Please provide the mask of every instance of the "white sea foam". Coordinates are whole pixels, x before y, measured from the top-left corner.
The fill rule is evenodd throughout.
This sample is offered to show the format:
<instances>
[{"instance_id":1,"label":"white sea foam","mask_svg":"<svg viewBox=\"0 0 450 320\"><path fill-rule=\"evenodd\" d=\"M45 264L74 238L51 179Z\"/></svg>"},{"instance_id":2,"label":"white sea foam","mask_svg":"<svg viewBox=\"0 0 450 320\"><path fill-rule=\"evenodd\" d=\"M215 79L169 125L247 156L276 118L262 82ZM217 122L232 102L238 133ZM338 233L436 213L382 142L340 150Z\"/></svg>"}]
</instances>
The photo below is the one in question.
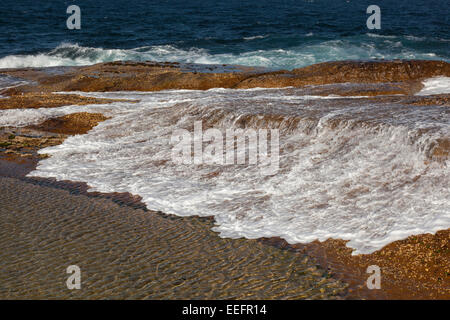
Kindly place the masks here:
<instances>
[{"instance_id":1,"label":"white sea foam","mask_svg":"<svg viewBox=\"0 0 450 320\"><path fill-rule=\"evenodd\" d=\"M393 35L384 35L373 33L366 33L367 36L374 38L379 38L390 39L394 39L398 38L397 36Z\"/></svg>"},{"instance_id":2,"label":"white sea foam","mask_svg":"<svg viewBox=\"0 0 450 320\"><path fill-rule=\"evenodd\" d=\"M258 36L245 37L242 39L247 40L251 40L262 39L267 37L267 35L256 35Z\"/></svg>"},{"instance_id":3,"label":"white sea foam","mask_svg":"<svg viewBox=\"0 0 450 320\"><path fill-rule=\"evenodd\" d=\"M421 91L416 94L417 95L423 95L444 94L450 94L450 77L435 77L433 78L429 78L422 82L424 86Z\"/></svg>"},{"instance_id":4,"label":"white sea foam","mask_svg":"<svg viewBox=\"0 0 450 320\"><path fill-rule=\"evenodd\" d=\"M104 105L72 106L48 109L0 111L0 126L37 123L46 118L82 111L101 112L111 117L86 134L69 137L60 145L40 150L52 156L42 161L30 175L87 182L91 191L110 192L128 192L141 196L148 208L182 216L215 216L216 230L221 236L235 238L242 237L251 238L280 236L292 244L334 238L349 240L348 246L355 249L354 253L370 253L393 241L415 234L427 233L450 227L450 177L449 162L429 161L430 151L438 139L450 138L450 109L430 106L421 107L363 103L357 99L339 100L302 97L302 88L244 90L217 89L204 91L174 90L149 93L135 92L91 93L83 95L96 97L138 99L139 103L120 102ZM176 128L192 129L193 123L198 120L220 129L248 127L280 129L280 170L273 176L261 175L258 167L250 165L211 166L207 165L175 165L171 160L171 135Z\"/></svg>"},{"instance_id":5,"label":"white sea foam","mask_svg":"<svg viewBox=\"0 0 450 320\"><path fill-rule=\"evenodd\" d=\"M346 40L333 40L319 43L283 49L258 50L239 53L218 53L212 54L208 50L199 48L181 49L170 45L148 46L131 49L109 49L85 47L74 44L62 44L50 52L31 55L10 55L0 59L0 68L39 67L88 65L103 62L121 60L148 61L164 61L205 64L229 64L289 69L301 67L321 62L328 61L366 59L429 59L433 57L439 58L434 52L418 52L402 47L401 42L396 42L395 46L399 49L398 53L379 49L375 43L367 42L356 44Z\"/></svg>"}]
</instances>

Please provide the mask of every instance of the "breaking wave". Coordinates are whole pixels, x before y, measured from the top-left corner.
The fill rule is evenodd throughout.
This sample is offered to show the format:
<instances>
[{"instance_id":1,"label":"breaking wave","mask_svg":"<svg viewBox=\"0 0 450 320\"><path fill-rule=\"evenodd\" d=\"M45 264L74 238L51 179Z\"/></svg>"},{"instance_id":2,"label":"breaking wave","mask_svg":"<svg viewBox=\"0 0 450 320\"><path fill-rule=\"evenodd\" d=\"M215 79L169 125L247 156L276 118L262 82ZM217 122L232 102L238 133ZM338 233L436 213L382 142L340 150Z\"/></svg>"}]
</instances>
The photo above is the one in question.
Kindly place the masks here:
<instances>
[{"instance_id":1,"label":"breaking wave","mask_svg":"<svg viewBox=\"0 0 450 320\"><path fill-rule=\"evenodd\" d=\"M416 94L418 95L423 95L444 94L450 94L450 77L433 77L435 78L426 79L423 83L424 86L421 91Z\"/></svg>"},{"instance_id":2,"label":"breaking wave","mask_svg":"<svg viewBox=\"0 0 450 320\"><path fill-rule=\"evenodd\" d=\"M335 40L305 44L300 46L282 49L257 50L238 53L211 53L208 49L198 48L183 49L170 45L147 46L131 49L111 49L88 47L84 47L77 44L63 44L48 52L31 55L11 55L0 58L0 68L41 67L88 65L103 62L122 60L147 61L163 61L206 64L232 64L264 67L276 69L291 69L327 61L351 60L386 59L435 59L446 60L447 57L443 57L433 52L418 51L404 46L402 40L392 36L383 36L372 34L367 34L367 41ZM265 41L267 36L246 37L244 41Z\"/></svg>"}]
</instances>

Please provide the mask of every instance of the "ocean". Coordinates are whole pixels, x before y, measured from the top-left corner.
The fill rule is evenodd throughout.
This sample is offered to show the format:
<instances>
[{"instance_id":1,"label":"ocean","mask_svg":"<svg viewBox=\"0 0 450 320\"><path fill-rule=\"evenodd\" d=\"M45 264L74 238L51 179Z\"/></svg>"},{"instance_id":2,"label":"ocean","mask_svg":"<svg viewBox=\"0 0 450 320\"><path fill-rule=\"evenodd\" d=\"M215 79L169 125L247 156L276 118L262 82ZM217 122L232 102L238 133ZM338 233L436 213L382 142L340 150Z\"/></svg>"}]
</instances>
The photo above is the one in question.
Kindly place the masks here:
<instances>
[{"instance_id":1,"label":"ocean","mask_svg":"<svg viewBox=\"0 0 450 320\"><path fill-rule=\"evenodd\" d=\"M151 1L137 0L129 1L107 0L59 1L3 0L0 9L0 68L61 66L66 65L83 65L116 60L144 60L218 64L234 64L265 67L273 69L291 69L326 61L357 59L426 59L449 60L450 7L448 0L376 1L381 10L381 29L368 30L366 23L368 16L365 9L375 1L297 0L273 1L264 0L256 1ZM81 30L69 30L66 26L67 6L77 4L81 10Z\"/></svg>"}]
</instances>

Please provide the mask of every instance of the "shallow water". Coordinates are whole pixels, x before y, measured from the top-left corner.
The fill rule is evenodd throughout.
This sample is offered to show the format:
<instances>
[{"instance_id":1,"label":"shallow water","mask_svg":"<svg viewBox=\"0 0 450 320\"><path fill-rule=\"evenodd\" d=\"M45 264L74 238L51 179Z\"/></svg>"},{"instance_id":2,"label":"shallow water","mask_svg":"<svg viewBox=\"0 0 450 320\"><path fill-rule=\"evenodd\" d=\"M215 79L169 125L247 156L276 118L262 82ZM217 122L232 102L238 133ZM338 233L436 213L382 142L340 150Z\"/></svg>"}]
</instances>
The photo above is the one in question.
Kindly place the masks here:
<instances>
[{"instance_id":1,"label":"shallow water","mask_svg":"<svg viewBox=\"0 0 450 320\"><path fill-rule=\"evenodd\" d=\"M346 293L346 285L330 278L327 273L316 267L313 261L302 255L262 244L258 241L222 239L210 230L211 222L204 219L171 217L116 203L106 198L95 198L61 189L56 185L40 180L23 180L1 177L0 182L0 267L0 298L5 299L301 299L336 299ZM78 265L81 270L81 290L69 290L66 286L67 275L66 270L69 265Z\"/></svg>"}]
</instances>

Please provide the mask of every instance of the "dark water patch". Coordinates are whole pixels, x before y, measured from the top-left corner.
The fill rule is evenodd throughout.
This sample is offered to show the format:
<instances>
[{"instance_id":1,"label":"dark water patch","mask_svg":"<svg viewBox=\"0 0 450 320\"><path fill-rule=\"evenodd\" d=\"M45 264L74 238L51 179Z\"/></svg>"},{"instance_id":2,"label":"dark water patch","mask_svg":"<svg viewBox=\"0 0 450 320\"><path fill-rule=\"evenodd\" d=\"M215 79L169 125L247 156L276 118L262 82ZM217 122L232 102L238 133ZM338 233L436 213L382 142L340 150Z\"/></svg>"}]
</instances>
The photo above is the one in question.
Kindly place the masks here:
<instances>
[{"instance_id":1,"label":"dark water patch","mask_svg":"<svg viewBox=\"0 0 450 320\"><path fill-rule=\"evenodd\" d=\"M147 60L254 65L275 68L294 68L322 61L349 59L386 58L401 58L448 59L449 4L446 0L426 1L378 1L382 14L382 30L368 30L366 26L368 1L334 1L330 0L302 1L288 0L281 3L267 0L246 3L236 0L217 3L197 1L175 1L153 2L138 0L129 5L122 1L84 1L80 4L82 15L82 26L80 30L68 30L65 24L67 17L66 10L69 4L65 2L40 3L29 0L17 1L5 0L0 13L0 57L10 57L0 60L0 67L12 67L26 64L47 65L90 64L103 61L124 60Z\"/></svg>"}]
</instances>

